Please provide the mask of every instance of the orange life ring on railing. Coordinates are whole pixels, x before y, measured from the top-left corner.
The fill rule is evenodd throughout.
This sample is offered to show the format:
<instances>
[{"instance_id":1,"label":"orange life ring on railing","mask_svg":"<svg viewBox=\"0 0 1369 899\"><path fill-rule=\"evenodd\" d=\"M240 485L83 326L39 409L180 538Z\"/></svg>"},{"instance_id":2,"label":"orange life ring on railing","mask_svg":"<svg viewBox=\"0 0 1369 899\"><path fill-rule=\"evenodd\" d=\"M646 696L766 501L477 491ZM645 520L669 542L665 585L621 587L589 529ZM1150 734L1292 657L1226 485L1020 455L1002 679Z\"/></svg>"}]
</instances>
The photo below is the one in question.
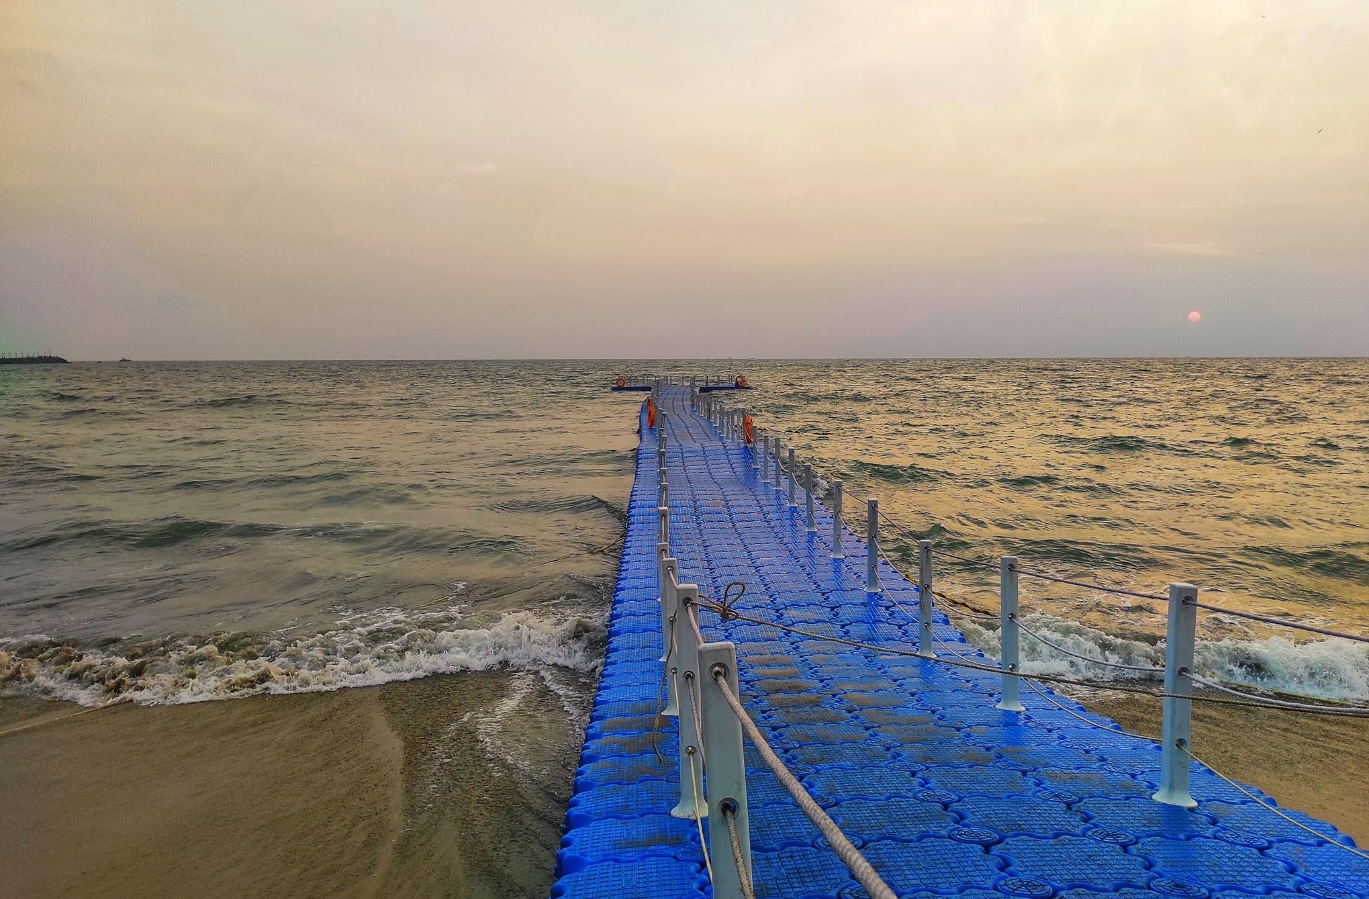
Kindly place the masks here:
<instances>
[{"instance_id":1,"label":"orange life ring on railing","mask_svg":"<svg viewBox=\"0 0 1369 899\"><path fill-rule=\"evenodd\" d=\"M655 427L656 417L656 405L653 397L648 397L646 402L647 416L647 425L649 429Z\"/></svg>"},{"instance_id":2,"label":"orange life ring on railing","mask_svg":"<svg viewBox=\"0 0 1369 899\"><path fill-rule=\"evenodd\" d=\"M746 388L748 385L748 381L746 377L738 375L735 381L735 386L739 388Z\"/></svg>"},{"instance_id":3,"label":"orange life ring on railing","mask_svg":"<svg viewBox=\"0 0 1369 899\"><path fill-rule=\"evenodd\" d=\"M752 418L749 414L745 414L743 420L743 425L745 440L746 445L754 445L754 431Z\"/></svg>"},{"instance_id":4,"label":"orange life ring on railing","mask_svg":"<svg viewBox=\"0 0 1369 899\"><path fill-rule=\"evenodd\" d=\"M616 378L615 382L615 386L621 388L626 386L627 382L625 378L621 375Z\"/></svg>"}]
</instances>

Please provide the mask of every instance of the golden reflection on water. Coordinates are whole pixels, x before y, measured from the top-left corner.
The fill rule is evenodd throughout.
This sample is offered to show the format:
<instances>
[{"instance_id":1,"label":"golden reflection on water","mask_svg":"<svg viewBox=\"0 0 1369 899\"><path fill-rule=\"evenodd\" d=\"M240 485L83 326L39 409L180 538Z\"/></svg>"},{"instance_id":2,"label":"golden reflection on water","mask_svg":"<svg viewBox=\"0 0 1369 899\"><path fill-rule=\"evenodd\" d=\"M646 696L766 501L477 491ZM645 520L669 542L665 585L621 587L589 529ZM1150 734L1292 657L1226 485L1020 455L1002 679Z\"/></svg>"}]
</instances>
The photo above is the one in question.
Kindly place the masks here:
<instances>
[{"instance_id":1,"label":"golden reflection on water","mask_svg":"<svg viewBox=\"0 0 1369 899\"><path fill-rule=\"evenodd\" d=\"M758 362L746 367L760 389L744 395L761 428L772 428L817 462L826 478L842 478L849 506L875 495L891 519L957 553L993 561L1003 554L1017 554L1025 567L1163 596L1172 580L1195 583L1205 601L1369 633L1369 363L1364 360L974 360L968 361ZM1023 578L1023 606L1085 621L1112 632L1163 630L1162 605ZM988 605L997 587L996 574L941 563L940 586ZM1209 638L1266 633L1239 622L1206 617L1203 626ZM885 546L896 560L916 564L907 540L888 540Z\"/></svg>"}]
</instances>

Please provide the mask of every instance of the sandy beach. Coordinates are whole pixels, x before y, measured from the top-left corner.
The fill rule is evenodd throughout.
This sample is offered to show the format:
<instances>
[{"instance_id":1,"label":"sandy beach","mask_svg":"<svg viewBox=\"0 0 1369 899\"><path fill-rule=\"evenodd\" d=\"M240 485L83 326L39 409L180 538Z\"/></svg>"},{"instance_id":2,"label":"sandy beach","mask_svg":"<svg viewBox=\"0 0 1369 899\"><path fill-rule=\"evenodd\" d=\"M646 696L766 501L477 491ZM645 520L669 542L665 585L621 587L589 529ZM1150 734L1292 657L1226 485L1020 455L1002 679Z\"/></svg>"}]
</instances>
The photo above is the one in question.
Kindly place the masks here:
<instances>
[{"instance_id":1,"label":"sandy beach","mask_svg":"<svg viewBox=\"0 0 1369 899\"><path fill-rule=\"evenodd\" d=\"M0 791L7 811L0 819L0 897L7 899L86 896L401 897L541 897L547 893L580 737L549 712L556 699L532 676L485 673L432 678L363 689L151 708L126 705L85 713L65 704L10 698L0 701ZM1331 821L1362 843L1369 840L1369 805L1362 791L1344 788L1369 776L1369 766L1355 749L1369 739L1369 722L1200 706L1194 718L1197 753L1228 775L1258 785L1287 806ZM1141 733L1156 734L1160 717L1152 703L1129 696L1093 698L1089 705ZM538 757L500 755L500 729L511 727Z\"/></svg>"},{"instance_id":2,"label":"sandy beach","mask_svg":"<svg viewBox=\"0 0 1369 899\"><path fill-rule=\"evenodd\" d=\"M364 689L152 708L123 705L85 714L66 704L10 698L0 702L0 794L6 807L0 823L0 898L13 899L47 897L370 896L538 897L547 893L579 738L539 705L556 701L537 689L522 689L505 673L431 678ZM511 695L520 697L519 727L547 728L548 732L523 743L545 747L543 758L500 757L489 752L490 728L500 726Z\"/></svg>"},{"instance_id":3,"label":"sandy beach","mask_svg":"<svg viewBox=\"0 0 1369 899\"><path fill-rule=\"evenodd\" d=\"M1319 716L1280 711L1195 703L1193 713L1193 752L1198 758L1239 783L1258 786L1283 806L1332 823L1355 839L1360 846L1369 845L1369 796L1361 786L1369 775L1369 760L1362 749L1369 741L1369 719ZM1086 707L1108 716L1131 731L1158 740L1161 734L1161 700L1118 693L1084 700Z\"/></svg>"}]
</instances>

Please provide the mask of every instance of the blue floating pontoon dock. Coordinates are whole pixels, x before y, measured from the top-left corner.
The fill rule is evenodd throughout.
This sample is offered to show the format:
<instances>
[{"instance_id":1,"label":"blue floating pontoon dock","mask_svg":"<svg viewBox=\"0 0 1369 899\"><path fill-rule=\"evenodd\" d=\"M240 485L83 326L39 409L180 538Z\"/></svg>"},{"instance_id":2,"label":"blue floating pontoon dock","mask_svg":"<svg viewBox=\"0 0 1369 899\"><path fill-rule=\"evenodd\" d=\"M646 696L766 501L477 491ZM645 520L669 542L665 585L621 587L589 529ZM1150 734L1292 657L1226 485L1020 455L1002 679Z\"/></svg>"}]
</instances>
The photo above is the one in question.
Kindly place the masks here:
<instances>
[{"instance_id":1,"label":"blue floating pontoon dock","mask_svg":"<svg viewBox=\"0 0 1369 899\"><path fill-rule=\"evenodd\" d=\"M735 643L739 700L772 749L898 897L1069 899L1234 899L1258 895L1344 899L1369 895L1369 862L1346 848L1355 844L1331 825L1282 809L1301 828L1260 806L1274 801L1253 788L1244 793L1196 762L1190 768L1191 810L1153 800L1161 785L1161 750L1063 696L1024 691L1022 712L1000 710L1000 675L893 653L917 648L920 635L918 588L880 559L878 592L867 591L866 546L848 531L842 539L847 558L833 560L832 515L818 504L816 533L809 530L807 510L755 469L755 448L724 437L709 419L693 410L692 388L670 385L655 392L666 432L670 541L680 577L717 601L734 580L747 585L736 610L795 630L700 615L704 639ZM629 519L609 628L606 657L570 802L552 899L672 899L712 895L698 822L669 814L682 797L679 757L680 718L659 717L664 647L658 573L658 437L644 417ZM761 899L855 899L868 895L748 741L745 776L755 895ZM930 625L944 652L996 668L936 611ZM733 862L713 851L713 869ZM716 813L701 822L704 830L722 821Z\"/></svg>"}]
</instances>

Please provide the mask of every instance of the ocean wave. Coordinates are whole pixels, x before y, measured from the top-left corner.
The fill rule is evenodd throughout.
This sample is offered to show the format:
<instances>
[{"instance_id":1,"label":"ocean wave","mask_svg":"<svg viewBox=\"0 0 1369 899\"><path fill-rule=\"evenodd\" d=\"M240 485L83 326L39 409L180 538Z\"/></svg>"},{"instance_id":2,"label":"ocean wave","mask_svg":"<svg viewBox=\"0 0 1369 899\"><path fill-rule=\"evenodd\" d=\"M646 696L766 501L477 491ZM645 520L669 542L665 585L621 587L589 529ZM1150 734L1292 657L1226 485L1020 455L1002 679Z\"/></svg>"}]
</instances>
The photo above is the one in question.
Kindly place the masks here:
<instances>
[{"instance_id":1,"label":"ocean wave","mask_svg":"<svg viewBox=\"0 0 1369 899\"><path fill-rule=\"evenodd\" d=\"M264 538L315 540L359 547L358 551L373 554L390 554L401 552L470 553L500 557L529 555L533 552L530 540L514 535L502 535L464 529L342 522L295 526L255 522L225 522L173 516L138 521L78 520L59 522L45 532L19 537L0 544L0 552L20 552L73 543L120 546L138 550L158 549L210 540L248 540Z\"/></svg>"},{"instance_id":2,"label":"ocean wave","mask_svg":"<svg viewBox=\"0 0 1369 899\"><path fill-rule=\"evenodd\" d=\"M1152 452L1156 451L1184 455L1189 455L1193 452L1185 448L1170 445L1163 442L1134 435L1107 435L1096 437L1081 437L1069 435L1059 435L1052 438L1055 442L1089 452L1104 454Z\"/></svg>"},{"instance_id":3,"label":"ocean wave","mask_svg":"<svg viewBox=\"0 0 1369 899\"><path fill-rule=\"evenodd\" d=\"M853 471L887 483L900 484L931 483L945 476L944 472L911 464L905 466L857 461L850 463L849 467Z\"/></svg>"},{"instance_id":4,"label":"ocean wave","mask_svg":"<svg viewBox=\"0 0 1369 899\"><path fill-rule=\"evenodd\" d=\"M2 551L16 551L36 549L56 544L80 541L127 545L137 548L162 548L247 526L236 526L225 523L186 518L179 516L167 516L161 518L135 522L123 522L79 520L60 523L46 533L10 541L0 546Z\"/></svg>"},{"instance_id":5,"label":"ocean wave","mask_svg":"<svg viewBox=\"0 0 1369 899\"><path fill-rule=\"evenodd\" d=\"M1003 541L1014 553L1024 559L1031 559L1038 565L1049 562L1059 563L1097 570L1145 570L1155 565L1159 560L1143 546L1132 543L1107 543L1096 540L1077 540L1061 538L1034 538L1012 537Z\"/></svg>"},{"instance_id":6,"label":"ocean wave","mask_svg":"<svg viewBox=\"0 0 1369 899\"><path fill-rule=\"evenodd\" d=\"M207 399L201 399L190 405L211 408L224 408L238 406L245 406L276 403L286 404L289 402L278 396L263 397L257 394L246 394Z\"/></svg>"},{"instance_id":7,"label":"ocean wave","mask_svg":"<svg viewBox=\"0 0 1369 899\"><path fill-rule=\"evenodd\" d=\"M235 633L177 637L148 641L118 640L89 644L37 636L0 640L0 692L68 700L90 707L120 700L149 705L180 704L256 695L320 692L422 678L431 675L497 668L537 670L550 666L591 673L602 663L603 623L583 616L552 620L527 611L509 613L482 628L455 609L417 612L389 608L342 618L336 628L315 635Z\"/></svg>"},{"instance_id":8,"label":"ocean wave","mask_svg":"<svg viewBox=\"0 0 1369 899\"><path fill-rule=\"evenodd\" d=\"M1053 475L1043 474L1039 475L1025 475L1001 478L998 482L1004 486L1016 489L1027 489L1046 486L1055 486L1059 484L1059 478Z\"/></svg>"},{"instance_id":9,"label":"ocean wave","mask_svg":"<svg viewBox=\"0 0 1369 899\"><path fill-rule=\"evenodd\" d=\"M1299 643L1281 635L1258 640L1226 638L1214 641L1198 640L1195 646L1195 669L1199 675L1217 681L1275 693L1295 694L1334 701L1369 702L1369 646L1344 639L1313 640ZM1024 633L1020 640L1021 666L1024 673L1067 676L1096 681L1120 681L1162 677L1114 667L1122 665L1164 669L1166 645L1162 639L1149 641L1112 635L1076 622L1041 613L1027 613L1022 618L1024 625L1064 649L1099 662L1084 661L1054 650ZM968 640L993 658L998 656L999 638L997 629L968 620L959 621Z\"/></svg>"},{"instance_id":10,"label":"ocean wave","mask_svg":"<svg viewBox=\"0 0 1369 899\"><path fill-rule=\"evenodd\" d=\"M1369 558L1347 550L1364 548L1365 544L1346 544L1335 548L1327 547L1297 551L1271 546L1247 546L1241 552L1244 556L1279 567L1300 571L1310 571L1324 576L1349 580L1361 584L1369 582Z\"/></svg>"}]
</instances>

